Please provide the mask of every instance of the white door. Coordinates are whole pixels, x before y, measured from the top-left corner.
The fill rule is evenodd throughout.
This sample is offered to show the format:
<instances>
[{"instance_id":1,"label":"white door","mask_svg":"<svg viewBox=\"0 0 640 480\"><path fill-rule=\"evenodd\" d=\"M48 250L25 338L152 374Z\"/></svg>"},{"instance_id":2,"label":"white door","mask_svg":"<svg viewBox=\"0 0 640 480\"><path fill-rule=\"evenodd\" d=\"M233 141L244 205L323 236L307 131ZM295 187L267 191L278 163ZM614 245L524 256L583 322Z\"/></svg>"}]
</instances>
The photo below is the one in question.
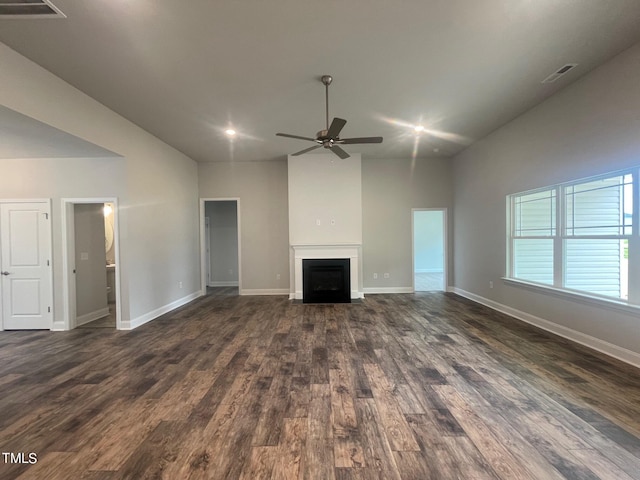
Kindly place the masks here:
<instances>
[{"instance_id":1,"label":"white door","mask_svg":"<svg viewBox=\"0 0 640 480\"><path fill-rule=\"evenodd\" d=\"M49 203L3 203L0 207L0 239L1 247L0 270L2 274L2 309L4 329L50 329L52 325L52 298L50 270L51 266Z\"/></svg>"}]
</instances>

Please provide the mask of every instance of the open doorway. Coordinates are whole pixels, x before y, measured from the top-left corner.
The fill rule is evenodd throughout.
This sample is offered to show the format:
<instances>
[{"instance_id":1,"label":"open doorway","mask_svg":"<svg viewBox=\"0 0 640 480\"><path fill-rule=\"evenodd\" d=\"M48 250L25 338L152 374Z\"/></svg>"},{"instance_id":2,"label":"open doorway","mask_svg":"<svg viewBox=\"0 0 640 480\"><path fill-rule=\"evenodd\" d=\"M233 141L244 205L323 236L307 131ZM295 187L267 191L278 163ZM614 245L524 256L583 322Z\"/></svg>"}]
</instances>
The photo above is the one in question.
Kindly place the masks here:
<instances>
[{"instance_id":1,"label":"open doorway","mask_svg":"<svg viewBox=\"0 0 640 480\"><path fill-rule=\"evenodd\" d=\"M65 329L82 328L121 328L118 263L119 255L119 248L117 222L117 199L63 199L63 219L64 265L63 272L65 291Z\"/></svg>"},{"instance_id":2,"label":"open doorway","mask_svg":"<svg viewBox=\"0 0 640 480\"><path fill-rule=\"evenodd\" d=\"M201 210L202 214L201 223L202 232L201 239L202 243L201 256L203 291L210 295L239 295L241 284L240 255L240 217L239 198L225 198L221 199L201 199Z\"/></svg>"},{"instance_id":3,"label":"open doorway","mask_svg":"<svg viewBox=\"0 0 640 480\"><path fill-rule=\"evenodd\" d=\"M447 258L446 243L446 209L412 209L413 265L414 291L444 291L447 283L446 272Z\"/></svg>"}]
</instances>

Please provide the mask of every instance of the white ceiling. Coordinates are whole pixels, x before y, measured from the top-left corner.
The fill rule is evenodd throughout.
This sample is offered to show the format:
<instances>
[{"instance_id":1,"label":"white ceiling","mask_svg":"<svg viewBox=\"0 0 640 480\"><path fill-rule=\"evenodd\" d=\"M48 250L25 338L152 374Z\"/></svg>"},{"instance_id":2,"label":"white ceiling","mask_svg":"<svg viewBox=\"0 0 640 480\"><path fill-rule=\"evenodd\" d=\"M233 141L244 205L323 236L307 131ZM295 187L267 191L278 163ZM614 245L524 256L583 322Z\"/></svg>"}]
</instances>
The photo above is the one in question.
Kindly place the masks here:
<instances>
[{"instance_id":1,"label":"white ceiling","mask_svg":"<svg viewBox=\"0 0 640 480\"><path fill-rule=\"evenodd\" d=\"M214 0L94 0L90 1L54 0L67 19L0 20L0 40L197 161L235 161L275 159L310 146L307 142L276 137L276 131L311 136L324 127L324 88L318 77L329 73L335 78L330 90L330 115L348 119L341 137L384 136L383 145L345 146L346 151L362 152L365 157L451 156L517 116L618 53L640 40L640 0L323 0ZM544 84L540 81L568 62L580 65L554 84ZM417 143L409 126L421 123L438 134L423 134ZM223 130L231 125L241 134L231 143L224 135Z\"/></svg>"}]
</instances>

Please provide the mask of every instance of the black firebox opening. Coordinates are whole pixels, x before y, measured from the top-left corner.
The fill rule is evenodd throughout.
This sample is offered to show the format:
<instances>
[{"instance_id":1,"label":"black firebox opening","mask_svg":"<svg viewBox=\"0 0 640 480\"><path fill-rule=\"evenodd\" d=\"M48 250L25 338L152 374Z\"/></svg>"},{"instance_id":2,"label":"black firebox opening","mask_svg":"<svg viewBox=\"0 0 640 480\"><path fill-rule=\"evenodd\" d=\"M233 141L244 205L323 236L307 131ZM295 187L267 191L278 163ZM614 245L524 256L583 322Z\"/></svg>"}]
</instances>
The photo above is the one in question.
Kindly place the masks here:
<instances>
[{"instance_id":1,"label":"black firebox opening","mask_svg":"<svg viewBox=\"0 0 640 480\"><path fill-rule=\"evenodd\" d=\"M303 303L351 303L350 289L350 259L302 259L303 281Z\"/></svg>"}]
</instances>

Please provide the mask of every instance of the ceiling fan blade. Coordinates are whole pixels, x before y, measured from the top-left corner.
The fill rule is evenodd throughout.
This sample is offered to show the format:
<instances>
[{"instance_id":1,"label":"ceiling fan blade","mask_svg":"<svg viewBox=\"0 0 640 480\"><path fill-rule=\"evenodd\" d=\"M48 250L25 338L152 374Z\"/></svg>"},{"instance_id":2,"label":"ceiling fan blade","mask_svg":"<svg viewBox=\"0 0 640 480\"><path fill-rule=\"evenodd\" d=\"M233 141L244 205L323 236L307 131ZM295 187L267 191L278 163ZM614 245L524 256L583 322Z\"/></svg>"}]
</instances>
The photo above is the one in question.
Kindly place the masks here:
<instances>
[{"instance_id":1,"label":"ceiling fan blade","mask_svg":"<svg viewBox=\"0 0 640 480\"><path fill-rule=\"evenodd\" d=\"M337 143L344 144L363 144L382 143L383 139L382 137L363 137L359 138L353 138L341 139L337 141Z\"/></svg>"},{"instance_id":2,"label":"ceiling fan blade","mask_svg":"<svg viewBox=\"0 0 640 480\"><path fill-rule=\"evenodd\" d=\"M294 135L282 133L276 133L277 136L280 136L290 138L305 140L316 142L317 141L315 138L305 137Z\"/></svg>"},{"instance_id":3,"label":"ceiling fan blade","mask_svg":"<svg viewBox=\"0 0 640 480\"><path fill-rule=\"evenodd\" d=\"M344 126L347 122L346 120L335 117L332 122L328 130L328 134L326 135L330 138L336 138L338 137L340 132Z\"/></svg>"},{"instance_id":4,"label":"ceiling fan blade","mask_svg":"<svg viewBox=\"0 0 640 480\"><path fill-rule=\"evenodd\" d=\"M340 147L334 144L330 149L331 151L342 159L345 159L350 157L350 155Z\"/></svg>"},{"instance_id":5,"label":"ceiling fan blade","mask_svg":"<svg viewBox=\"0 0 640 480\"><path fill-rule=\"evenodd\" d=\"M322 145L317 145L300 151L295 153L291 154L293 156L297 156L322 147Z\"/></svg>"}]
</instances>

